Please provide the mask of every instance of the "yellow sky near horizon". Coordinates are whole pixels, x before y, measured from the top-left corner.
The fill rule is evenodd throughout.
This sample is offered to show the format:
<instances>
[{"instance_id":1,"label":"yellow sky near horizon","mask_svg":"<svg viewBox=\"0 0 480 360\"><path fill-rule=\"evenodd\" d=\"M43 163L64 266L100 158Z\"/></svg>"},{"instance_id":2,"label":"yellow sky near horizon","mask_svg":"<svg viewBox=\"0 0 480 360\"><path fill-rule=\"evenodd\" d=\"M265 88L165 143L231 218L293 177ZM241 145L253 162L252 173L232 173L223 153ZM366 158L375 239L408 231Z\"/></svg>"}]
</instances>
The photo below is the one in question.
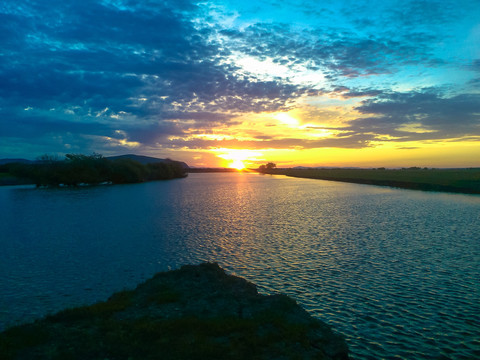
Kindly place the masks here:
<instances>
[{"instance_id":1,"label":"yellow sky near horizon","mask_svg":"<svg viewBox=\"0 0 480 360\"><path fill-rule=\"evenodd\" d=\"M402 148L382 146L359 149L350 149L330 148L297 150L285 149L269 149L252 151L252 156L249 150L229 149L222 148L211 150L211 153L199 153L191 165L198 167L237 167L238 161L242 161L246 167L255 168L264 163L273 162L279 167L307 166L314 167L318 166L337 167L410 167L414 166L423 167L454 168L461 167L479 167L478 156L480 148L477 142L463 142L455 145L445 144L426 145L421 144L416 148ZM236 155L243 154L243 156Z\"/></svg>"},{"instance_id":2,"label":"yellow sky near horizon","mask_svg":"<svg viewBox=\"0 0 480 360\"><path fill-rule=\"evenodd\" d=\"M201 149L184 148L175 150L175 156L181 156L183 150L185 158L190 158L189 165L197 167L228 167L239 168L241 163L246 167L255 168L266 162L274 162L279 167L310 166L355 167L409 167L413 166L426 167L480 167L480 136L467 139L403 141L392 136L375 134L377 140L345 145L340 141L350 135L349 122L363 116L351 108L353 106L338 106L330 104L321 107L305 104L287 112L258 113L239 116L235 125L228 125L211 128L204 132L200 131L192 132L186 140L191 142L200 141L205 147ZM408 134L427 134L436 131L427 129L419 124L401 125L396 129ZM335 146L335 141L339 141L340 146Z\"/></svg>"}]
</instances>

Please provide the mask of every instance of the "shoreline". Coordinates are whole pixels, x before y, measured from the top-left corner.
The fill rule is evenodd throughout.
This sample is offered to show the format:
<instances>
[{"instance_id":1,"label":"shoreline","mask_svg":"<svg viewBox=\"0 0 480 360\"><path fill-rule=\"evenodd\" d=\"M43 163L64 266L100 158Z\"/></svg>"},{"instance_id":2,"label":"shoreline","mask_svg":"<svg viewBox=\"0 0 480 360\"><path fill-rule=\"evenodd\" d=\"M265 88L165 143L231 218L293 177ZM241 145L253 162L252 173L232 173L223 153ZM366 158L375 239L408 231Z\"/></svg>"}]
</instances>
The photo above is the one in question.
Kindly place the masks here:
<instances>
[{"instance_id":1,"label":"shoreline","mask_svg":"<svg viewBox=\"0 0 480 360\"><path fill-rule=\"evenodd\" d=\"M344 182L369 185L384 186L413 190L444 192L457 193L475 195L480 194L480 168L472 169L407 169L397 170L375 169L278 169L268 172L268 174L275 175L283 175L292 177Z\"/></svg>"},{"instance_id":2,"label":"shoreline","mask_svg":"<svg viewBox=\"0 0 480 360\"><path fill-rule=\"evenodd\" d=\"M387 187L398 188L412 190L428 191L437 192L444 192L462 194L473 194L480 195L480 190L458 188L449 186L446 186L424 183L402 182L398 181L386 181L374 180L360 179L338 178L326 178L321 177L317 178L292 175L285 175L289 177L306 178L321 180L353 183L367 185L373 185Z\"/></svg>"}]
</instances>

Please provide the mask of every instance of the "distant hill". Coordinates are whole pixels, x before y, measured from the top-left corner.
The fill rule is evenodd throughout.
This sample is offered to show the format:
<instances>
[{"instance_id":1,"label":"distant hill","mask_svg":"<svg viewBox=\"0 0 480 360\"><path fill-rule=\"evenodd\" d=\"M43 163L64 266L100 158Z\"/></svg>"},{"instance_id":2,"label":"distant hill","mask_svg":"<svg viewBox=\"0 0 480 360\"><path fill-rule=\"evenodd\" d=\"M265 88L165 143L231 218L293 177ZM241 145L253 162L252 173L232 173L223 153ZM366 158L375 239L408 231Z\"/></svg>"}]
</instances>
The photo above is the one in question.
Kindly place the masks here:
<instances>
[{"instance_id":1,"label":"distant hill","mask_svg":"<svg viewBox=\"0 0 480 360\"><path fill-rule=\"evenodd\" d=\"M184 169L189 169L189 167L185 162L170 160L172 159L165 159L146 156L131 154L127 154L123 155L115 156L105 157L110 160L125 159L130 159L138 162L145 165L145 164L154 163L162 163L177 162L181 164Z\"/></svg>"}]
</instances>

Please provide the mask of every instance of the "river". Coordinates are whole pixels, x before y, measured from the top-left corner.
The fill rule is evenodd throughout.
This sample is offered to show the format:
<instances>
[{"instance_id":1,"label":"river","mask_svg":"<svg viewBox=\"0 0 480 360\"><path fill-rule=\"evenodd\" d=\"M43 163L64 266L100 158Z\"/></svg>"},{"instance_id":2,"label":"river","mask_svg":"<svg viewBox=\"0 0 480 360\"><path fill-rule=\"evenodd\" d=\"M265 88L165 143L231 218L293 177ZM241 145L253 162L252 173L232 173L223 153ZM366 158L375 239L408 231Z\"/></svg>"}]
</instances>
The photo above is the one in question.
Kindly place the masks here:
<instances>
[{"instance_id":1,"label":"river","mask_svg":"<svg viewBox=\"0 0 480 360\"><path fill-rule=\"evenodd\" d=\"M103 186L74 189L37 189L27 186L0 188L0 329L69 307L105 300L112 292L134 287L157 272L204 261L216 261L229 272L255 282L262 293L282 292L292 296L315 316L326 322L346 337L353 359L471 359L480 357L480 196L415 191L345 183L244 173L213 173L207 174L191 174L185 179L128 185Z\"/></svg>"}]
</instances>

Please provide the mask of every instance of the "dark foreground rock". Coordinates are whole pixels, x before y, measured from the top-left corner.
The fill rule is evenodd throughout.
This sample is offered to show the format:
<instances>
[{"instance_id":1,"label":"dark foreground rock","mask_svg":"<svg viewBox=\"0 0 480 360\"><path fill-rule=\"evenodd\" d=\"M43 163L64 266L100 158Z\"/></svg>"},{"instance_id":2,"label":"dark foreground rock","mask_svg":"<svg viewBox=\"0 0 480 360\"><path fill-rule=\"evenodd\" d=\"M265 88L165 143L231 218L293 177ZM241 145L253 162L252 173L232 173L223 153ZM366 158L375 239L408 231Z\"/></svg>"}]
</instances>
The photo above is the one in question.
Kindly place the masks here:
<instances>
[{"instance_id":1,"label":"dark foreground rock","mask_svg":"<svg viewBox=\"0 0 480 360\"><path fill-rule=\"evenodd\" d=\"M185 266L178 270L158 274L133 290L116 293L107 301L88 306L65 310L34 323L15 327L0 333L0 359L212 359L348 359L348 350L344 339L333 332L329 326L312 317L289 297L282 295L263 296L258 294L255 285L241 278L228 275L216 264L204 264L196 266Z\"/></svg>"}]
</instances>

